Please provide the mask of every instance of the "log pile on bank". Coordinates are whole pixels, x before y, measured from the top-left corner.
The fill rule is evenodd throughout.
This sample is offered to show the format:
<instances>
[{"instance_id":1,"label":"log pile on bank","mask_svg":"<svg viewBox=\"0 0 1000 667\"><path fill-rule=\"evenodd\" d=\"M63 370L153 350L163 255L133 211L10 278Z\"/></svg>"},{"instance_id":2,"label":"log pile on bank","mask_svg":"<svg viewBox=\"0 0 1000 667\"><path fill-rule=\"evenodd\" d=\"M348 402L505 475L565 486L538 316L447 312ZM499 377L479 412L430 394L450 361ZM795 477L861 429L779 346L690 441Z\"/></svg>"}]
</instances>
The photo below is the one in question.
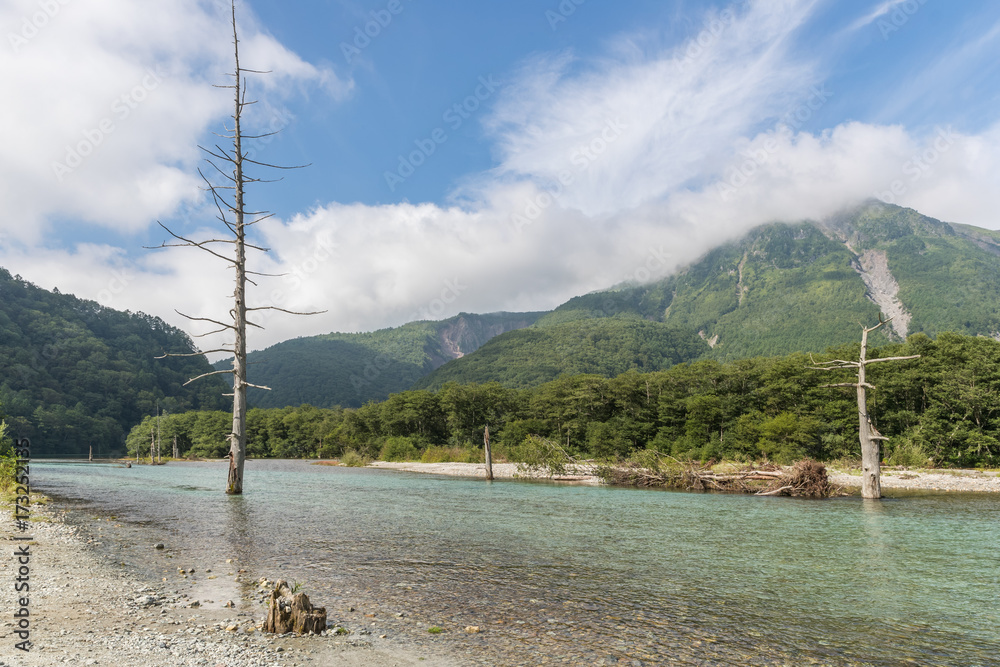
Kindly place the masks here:
<instances>
[{"instance_id":1,"label":"log pile on bank","mask_svg":"<svg viewBox=\"0 0 1000 667\"><path fill-rule=\"evenodd\" d=\"M653 487L754 494L758 495L824 498L839 494L842 490L830 483L824 464L809 459L803 460L788 468L784 468L771 464L744 467L732 471L720 472L695 461L684 463L657 455L631 459L613 464L601 464L596 467L595 472L605 483L622 486Z\"/></svg>"}]
</instances>

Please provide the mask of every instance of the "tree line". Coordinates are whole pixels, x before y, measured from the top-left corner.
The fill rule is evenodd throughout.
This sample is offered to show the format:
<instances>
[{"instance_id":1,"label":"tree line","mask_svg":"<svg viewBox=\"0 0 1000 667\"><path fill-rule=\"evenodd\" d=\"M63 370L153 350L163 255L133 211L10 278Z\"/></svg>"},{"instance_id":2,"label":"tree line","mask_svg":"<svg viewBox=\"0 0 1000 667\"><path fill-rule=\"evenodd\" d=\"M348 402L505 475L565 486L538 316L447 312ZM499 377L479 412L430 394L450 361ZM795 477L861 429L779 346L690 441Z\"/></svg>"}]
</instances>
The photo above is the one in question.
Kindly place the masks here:
<instances>
[{"instance_id":1,"label":"tree line","mask_svg":"<svg viewBox=\"0 0 1000 667\"><path fill-rule=\"evenodd\" d=\"M533 388L517 389L496 383L468 384L446 383L439 391L408 390L355 409L322 409L310 406L250 410L247 418L248 454L255 457L334 458L353 451L366 458L418 458L430 448L462 448L474 460L482 448L484 426L489 425L492 440L502 451L515 449L531 435L547 439L576 457L614 459L648 448L681 459L769 460L783 464L807 457L826 461L859 456L856 397L853 389L824 386L851 378L847 370L843 379L807 368L820 360L855 358L858 344L829 349L827 354L753 358L724 363L708 359L649 373L630 371L612 378L586 374L566 376ZM889 344L869 351L869 358L921 354L917 360L872 366L867 380L877 388L869 393L869 413L878 430L889 437L881 457L892 465L995 466L1000 462L1000 343L988 338L943 333L935 340L917 333L903 343ZM170 453L175 435L181 456L220 457L226 455L231 417L227 412L189 412L161 416L159 428L164 453ZM126 438L130 454L147 455L156 420L149 415Z\"/></svg>"}]
</instances>

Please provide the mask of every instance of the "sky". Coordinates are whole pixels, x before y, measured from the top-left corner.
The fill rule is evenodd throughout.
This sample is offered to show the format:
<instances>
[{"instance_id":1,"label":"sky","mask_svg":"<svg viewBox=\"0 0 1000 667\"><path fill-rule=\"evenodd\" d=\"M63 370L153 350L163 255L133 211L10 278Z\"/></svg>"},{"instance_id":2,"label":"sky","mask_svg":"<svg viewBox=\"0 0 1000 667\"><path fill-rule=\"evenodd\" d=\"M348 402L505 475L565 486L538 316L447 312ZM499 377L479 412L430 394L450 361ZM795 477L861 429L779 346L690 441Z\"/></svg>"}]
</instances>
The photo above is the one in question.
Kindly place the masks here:
<instances>
[{"instance_id":1,"label":"sky","mask_svg":"<svg viewBox=\"0 0 1000 667\"><path fill-rule=\"evenodd\" d=\"M246 133L265 136L245 142L251 160L301 169L253 169L251 176L279 181L250 184L246 206L275 214L254 227L252 242L270 251L250 254L250 269L277 277L259 278L247 297L250 305L323 312L306 318L258 310L248 345L257 350L289 338L338 331L367 331L467 312L548 310L577 295L619 284L660 279L715 246L765 222L819 219L874 196L946 221L1000 229L1000 3L988 0L739 0L733 3L674 0L252 0L236 3L242 67L269 72L247 75ZM38 285L121 309L152 313L195 336L209 329L177 313L224 320L230 306L233 275L223 262L193 248L157 248L172 239L163 227L192 240L224 234L200 174L216 176L199 146L223 145L231 117L233 54L229 0L1 0L0 5L0 266ZM221 343L210 336L198 341L207 350Z\"/></svg>"}]
</instances>

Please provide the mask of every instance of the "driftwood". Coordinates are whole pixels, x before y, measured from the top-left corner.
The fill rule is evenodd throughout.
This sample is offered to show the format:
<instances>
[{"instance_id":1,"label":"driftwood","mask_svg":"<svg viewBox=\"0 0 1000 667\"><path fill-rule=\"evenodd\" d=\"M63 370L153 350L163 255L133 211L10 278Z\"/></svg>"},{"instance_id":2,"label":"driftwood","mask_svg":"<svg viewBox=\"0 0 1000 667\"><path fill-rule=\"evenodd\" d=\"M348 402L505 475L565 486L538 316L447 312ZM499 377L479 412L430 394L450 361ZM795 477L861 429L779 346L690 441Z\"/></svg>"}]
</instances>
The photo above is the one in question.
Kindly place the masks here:
<instances>
[{"instance_id":1,"label":"driftwood","mask_svg":"<svg viewBox=\"0 0 1000 667\"><path fill-rule=\"evenodd\" d=\"M807 459L797 463L789 469L782 469L772 464L750 467L729 473L718 473L695 462L682 463L674 459L674 464L663 465L663 460L653 461L643 465L633 461L612 465L599 466L595 472L607 483L624 486L661 487L742 493L771 496L828 497L837 493L839 489L830 484L825 467L820 463Z\"/></svg>"},{"instance_id":2,"label":"driftwood","mask_svg":"<svg viewBox=\"0 0 1000 667\"><path fill-rule=\"evenodd\" d=\"M263 628L264 632L283 634L291 632L302 635L311 633L318 634L326 629L327 617L325 608L313 607L305 593L293 593L285 580L278 580L268 599L268 613Z\"/></svg>"}]
</instances>

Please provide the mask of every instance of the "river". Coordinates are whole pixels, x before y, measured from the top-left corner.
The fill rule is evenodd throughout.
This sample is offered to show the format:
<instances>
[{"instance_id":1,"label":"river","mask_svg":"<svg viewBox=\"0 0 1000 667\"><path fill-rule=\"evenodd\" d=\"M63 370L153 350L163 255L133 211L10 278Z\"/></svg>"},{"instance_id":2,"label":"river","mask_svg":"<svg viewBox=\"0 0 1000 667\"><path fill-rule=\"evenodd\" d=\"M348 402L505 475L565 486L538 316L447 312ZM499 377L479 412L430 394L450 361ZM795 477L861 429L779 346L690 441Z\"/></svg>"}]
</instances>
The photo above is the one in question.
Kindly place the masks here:
<instances>
[{"instance_id":1,"label":"river","mask_svg":"<svg viewBox=\"0 0 1000 667\"><path fill-rule=\"evenodd\" d=\"M300 582L315 604L327 606L332 618L366 624L365 610L396 619L389 636L425 640L432 624L447 630L432 640L470 664L671 664L1000 665L1000 498L995 495L922 493L872 502L853 497L820 501L458 478L381 470L316 466L303 461L249 461L243 497L225 496L225 463L184 463L126 468L104 463L33 461L32 487L74 507L71 518L91 531L103 552L150 580L177 578L177 568L196 569L193 583L214 600L248 595L257 576ZM227 574L227 558L245 570L239 588ZM481 633L465 635L465 626L479 626ZM152 550L153 542L165 542L166 550ZM221 576L210 581L206 568Z\"/></svg>"}]
</instances>

